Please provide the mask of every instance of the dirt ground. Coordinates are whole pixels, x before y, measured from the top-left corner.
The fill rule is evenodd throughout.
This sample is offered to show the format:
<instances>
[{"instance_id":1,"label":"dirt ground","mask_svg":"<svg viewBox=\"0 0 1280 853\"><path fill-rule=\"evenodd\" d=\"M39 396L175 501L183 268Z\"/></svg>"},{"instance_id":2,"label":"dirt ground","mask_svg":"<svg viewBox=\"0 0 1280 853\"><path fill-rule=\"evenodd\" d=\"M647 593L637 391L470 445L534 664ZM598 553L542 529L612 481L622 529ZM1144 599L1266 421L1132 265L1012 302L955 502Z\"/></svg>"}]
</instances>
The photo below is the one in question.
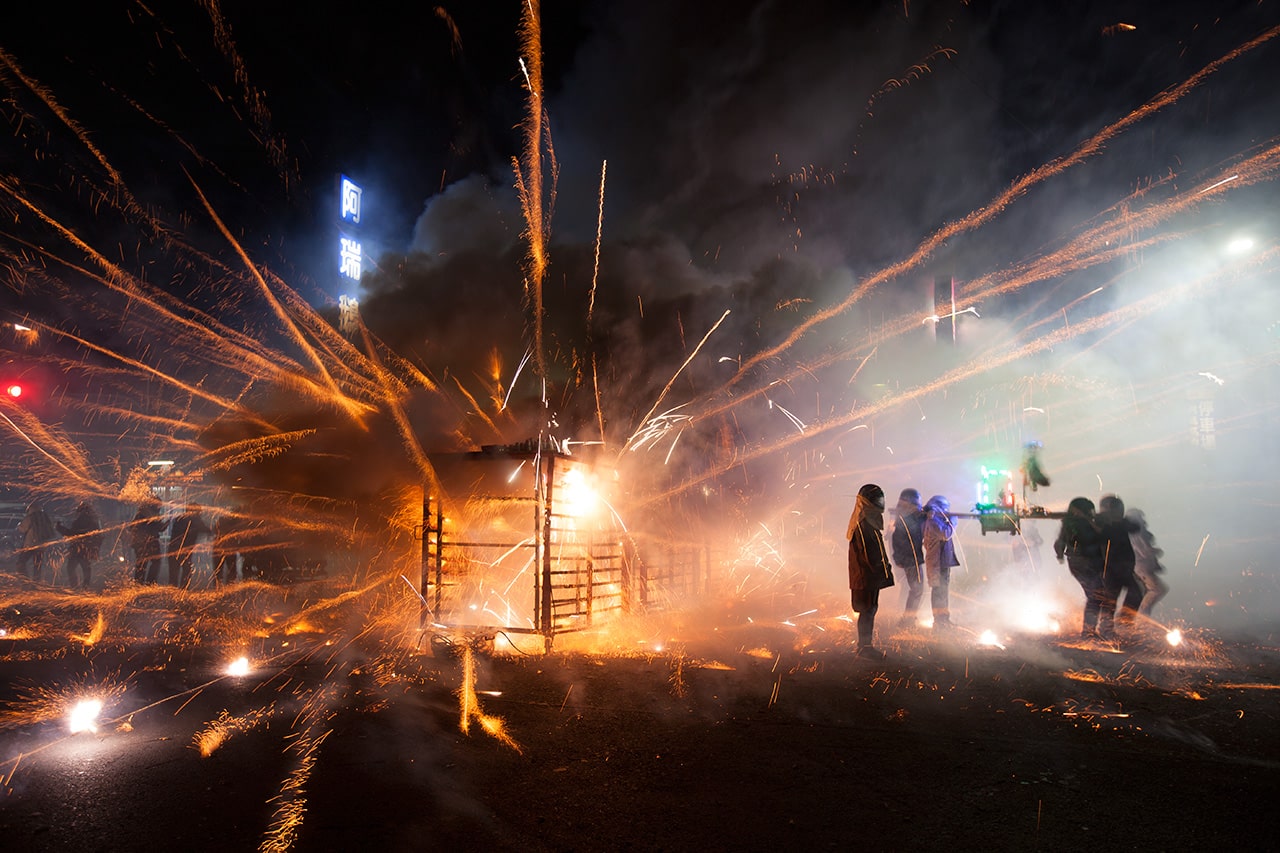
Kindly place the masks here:
<instances>
[{"instance_id":1,"label":"dirt ground","mask_svg":"<svg viewBox=\"0 0 1280 853\"><path fill-rule=\"evenodd\" d=\"M1024 647L982 648L909 634L890 644L885 662L865 662L837 644L794 652L786 637L755 629L727 634L718 648L622 660L573 655L484 661L477 687L501 692L501 697L480 697L486 712L501 716L522 752L491 742L470 744L455 766L478 810L476 825L444 819L431 826L452 845L529 850L867 849L880 850L1184 850L1225 843L1236 849L1275 849L1274 805L1280 786L1275 649L1230 646L1171 655L1154 642L1122 650L1066 646L1036 638ZM409 839L387 837L390 848Z\"/></svg>"},{"instance_id":2,"label":"dirt ground","mask_svg":"<svg viewBox=\"0 0 1280 853\"><path fill-rule=\"evenodd\" d=\"M98 733L67 736L60 720L0 727L5 796L0 805L4 850L1274 850L1280 789L1280 652L1272 637L1237 639L1189 635L1180 647L1157 635L1132 636L1120 647L1067 643L1056 636L1002 636L1000 648L961 630L942 639L919 628L884 636L885 661L863 660L851 654L852 624L838 618L799 625L749 623L723 614L695 639L652 645L643 654L577 650L568 636L551 652L493 642L427 644L390 654L323 634L275 636L261 650L273 663L228 680L212 644L102 643L91 653L0 639L0 698L14 710L23 695L16 685L127 672L129 688ZM469 658L474 669L474 699L460 698ZM223 733L207 756L195 747L215 728Z\"/></svg>"}]
</instances>

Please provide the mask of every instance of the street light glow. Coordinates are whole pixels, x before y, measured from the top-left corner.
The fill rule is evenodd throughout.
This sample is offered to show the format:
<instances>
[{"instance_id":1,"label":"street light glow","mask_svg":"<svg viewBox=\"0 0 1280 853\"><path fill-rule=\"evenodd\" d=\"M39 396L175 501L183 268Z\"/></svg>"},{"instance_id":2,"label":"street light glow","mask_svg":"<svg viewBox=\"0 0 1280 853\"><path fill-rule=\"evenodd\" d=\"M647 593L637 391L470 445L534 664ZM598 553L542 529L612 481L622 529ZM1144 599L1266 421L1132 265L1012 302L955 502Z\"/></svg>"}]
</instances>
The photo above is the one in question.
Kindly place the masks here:
<instances>
[{"instance_id":1,"label":"street light glow","mask_svg":"<svg viewBox=\"0 0 1280 853\"><path fill-rule=\"evenodd\" d=\"M1249 237L1242 236L1232 239L1227 246L1227 253L1234 255L1241 255L1249 252L1254 247L1254 240Z\"/></svg>"}]
</instances>

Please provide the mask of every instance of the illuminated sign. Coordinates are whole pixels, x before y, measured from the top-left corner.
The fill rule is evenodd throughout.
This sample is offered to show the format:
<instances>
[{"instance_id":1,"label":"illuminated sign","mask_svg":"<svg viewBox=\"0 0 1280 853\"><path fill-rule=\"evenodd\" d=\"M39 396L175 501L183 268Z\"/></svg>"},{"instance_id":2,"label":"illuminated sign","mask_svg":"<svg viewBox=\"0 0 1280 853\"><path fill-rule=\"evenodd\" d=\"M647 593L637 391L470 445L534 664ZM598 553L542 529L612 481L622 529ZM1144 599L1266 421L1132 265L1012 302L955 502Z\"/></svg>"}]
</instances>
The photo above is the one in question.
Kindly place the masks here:
<instances>
[{"instance_id":1,"label":"illuminated sign","mask_svg":"<svg viewBox=\"0 0 1280 853\"><path fill-rule=\"evenodd\" d=\"M362 258L362 248L360 242L351 238L343 236L340 240L340 259L339 270L342 275L355 281L360 281Z\"/></svg>"},{"instance_id":2,"label":"illuminated sign","mask_svg":"<svg viewBox=\"0 0 1280 853\"><path fill-rule=\"evenodd\" d=\"M340 182L340 203L341 207L340 216L342 221L358 224L361 222L361 210L362 188L343 175Z\"/></svg>"}]
</instances>

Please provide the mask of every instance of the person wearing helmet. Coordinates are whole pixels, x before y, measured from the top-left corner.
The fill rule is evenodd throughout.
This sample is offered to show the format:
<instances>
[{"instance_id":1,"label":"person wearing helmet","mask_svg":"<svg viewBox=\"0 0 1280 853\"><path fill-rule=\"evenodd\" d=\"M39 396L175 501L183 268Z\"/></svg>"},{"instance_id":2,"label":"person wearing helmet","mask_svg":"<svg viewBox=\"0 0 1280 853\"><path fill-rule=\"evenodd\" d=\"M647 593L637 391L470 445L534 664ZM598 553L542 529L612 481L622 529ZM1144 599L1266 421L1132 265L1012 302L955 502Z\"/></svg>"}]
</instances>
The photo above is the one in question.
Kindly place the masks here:
<instances>
[{"instance_id":1,"label":"person wearing helmet","mask_svg":"<svg viewBox=\"0 0 1280 853\"><path fill-rule=\"evenodd\" d=\"M913 488L902 489L896 508L891 538L892 563L899 569L906 582L908 590L903 612L898 627L909 627L915 622L924 590L923 573L924 555L922 534L925 515L919 491Z\"/></svg>"},{"instance_id":2,"label":"person wearing helmet","mask_svg":"<svg viewBox=\"0 0 1280 853\"><path fill-rule=\"evenodd\" d=\"M55 540L57 536L53 522L40 502L32 502L29 506L26 514L17 527L19 538L19 549L17 553L17 564L20 574L28 574L32 580L39 580L45 560L48 543Z\"/></svg>"},{"instance_id":3,"label":"person wearing helmet","mask_svg":"<svg viewBox=\"0 0 1280 853\"><path fill-rule=\"evenodd\" d=\"M1094 519L1095 509L1092 501L1084 497L1077 497L1070 501L1054 545L1055 554L1059 563L1066 563L1071 574L1077 581L1085 594L1081 638L1086 640L1100 637L1099 624L1105 596L1102 579L1102 538Z\"/></svg>"},{"instance_id":4,"label":"person wearing helmet","mask_svg":"<svg viewBox=\"0 0 1280 853\"><path fill-rule=\"evenodd\" d=\"M934 495L924 505L925 519L922 532L927 577L930 588L931 607L933 615L933 626L935 630L946 630L953 627L949 607L949 586L951 569L959 565L954 542L954 523L949 514L950 506L949 500L944 495Z\"/></svg>"},{"instance_id":5,"label":"person wearing helmet","mask_svg":"<svg viewBox=\"0 0 1280 853\"><path fill-rule=\"evenodd\" d=\"M160 535L163 531L162 504L156 498L149 498L140 504L134 516L129 529L131 546L135 557L133 575L135 583L157 583L161 555L160 542Z\"/></svg>"},{"instance_id":6,"label":"person wearing helmet","mask_svg":"<svg viewBox=\"0 0 1280 853\"><path fill-rule=\"evenodd\" d=\"M873 645L874 621L878 606L880 590L894 585L892 570L883 535L884 523L885 496L883 490L876 484L865 484L859 490L847 529L848 548L848 571L852 608L857 614L858 656L882 660L886 655Z\"/></svg>"},{"instance_id":7,"label":"person wearing helmet","mask_svg":"<svg viewBox=\"0 0 1280 853\"><path fill-rule=\"evenodd\" d=\"M92 564L100 554L102 537L99 520L91 504L87 501L82 501L79 505L70 525L64 525L60 520L56 524L57 532L67 538L69 542L67 561L68 583L74 587L78 573L81 579L80 586L85 589L90 588Z\"/></svg>"},{"instance_id":8,"label":"person wearing helmet","mask_svg":"<svg viewBox=\"0 0 1280 853\"><path fill-rule=\"evenodd\" d=\"M1139 607L1139 614L1150 617L1154 607L1169 591L1169 585L1160 577L1165 570L1160 560L1164 553L1158 545L1148 526L1144 511L1130 507L1124 515L1138 528L1130 536L1135 555L1135 573L1146 590Z\"/></svg>"},{"instance_id":9,"label":"person wearing helmet","mask_svg":"<svg viewBox=\"0 0 1280 853\"><path fill-rule=\"evenodd\" d=\"M1105 597L1099 623L1100 633L1113 634L1112 624L1116 617L1116 605L1121 602L1120 624L1133 625L1145 590L1135 573L1136 558L1130 535L1139 531L1136 523L1125 517L1125 505L1119 496L1109 493L1100 499L1096 518L1102 539L1102 575Z\"/></svg>"}]
</instances>

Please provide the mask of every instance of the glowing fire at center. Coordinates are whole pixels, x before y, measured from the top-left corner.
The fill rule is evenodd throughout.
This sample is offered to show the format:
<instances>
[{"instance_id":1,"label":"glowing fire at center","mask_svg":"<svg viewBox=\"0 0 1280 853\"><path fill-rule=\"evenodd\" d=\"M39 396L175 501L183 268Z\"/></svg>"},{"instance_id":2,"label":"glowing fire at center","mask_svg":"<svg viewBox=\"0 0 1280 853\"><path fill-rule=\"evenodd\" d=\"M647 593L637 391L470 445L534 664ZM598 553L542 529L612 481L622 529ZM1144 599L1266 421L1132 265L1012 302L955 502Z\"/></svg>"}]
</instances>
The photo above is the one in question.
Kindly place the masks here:
<instances>
[{"instance_id":1,"label":"glowing fire at center","mask_svg":"<svg viewBox=\"0 0 1280 853\"><path fill-rule=\"evenodd\" d=\"M249 673L250 667L247 657L241 656L233 661L227 666L226 673L231 676L244 676Z\"/></svg>"},{"instance_id":2,"label":"glowing fire at center","mask_svg":"<svg viewBox=\"0 0 1280 853\"><path fill-rule=\"evenodd\" d=\"M81 700L71 710L69 718L69 727L72 734L86 731L97 732L97 718L104 704L99 700Z\"/></svg>"},{"instance_id":3,"label":"glowing fire at center","mask_svg":"<svg viewBox=\"0 0 1280 853\"><path fill-rule=\"evenodd\" d=\"M561 492L559 501L565 508L567 515L577 518L582 518L592 515L598 508L600 500L598 493L581 470L571 469L565 473L560 486Z\"/></svg>"},{"instance_id":4,"label":"glowing fire at center","mask_svg":"<svg viewBox=\"0 0 1280 853\"><path fill-rule=\"evenodd\" d=\"M1005 647L999 640L996 634L993 630L984 630L980 636L978 642L979 645L1004 649Z\"/></svg>"},{"instance_id":5,"label":"glowing fire at center","mask_svg":"<svg viewBox=\"0 0 1280 853\"><path fill-rule=\"evenodd\" d=\"M1183 638L1181 630L1176 628L1169 631L1166 635L1167 642L1172 646L1177 646L1181 644Z\"/></svg>"}]
</instances>

